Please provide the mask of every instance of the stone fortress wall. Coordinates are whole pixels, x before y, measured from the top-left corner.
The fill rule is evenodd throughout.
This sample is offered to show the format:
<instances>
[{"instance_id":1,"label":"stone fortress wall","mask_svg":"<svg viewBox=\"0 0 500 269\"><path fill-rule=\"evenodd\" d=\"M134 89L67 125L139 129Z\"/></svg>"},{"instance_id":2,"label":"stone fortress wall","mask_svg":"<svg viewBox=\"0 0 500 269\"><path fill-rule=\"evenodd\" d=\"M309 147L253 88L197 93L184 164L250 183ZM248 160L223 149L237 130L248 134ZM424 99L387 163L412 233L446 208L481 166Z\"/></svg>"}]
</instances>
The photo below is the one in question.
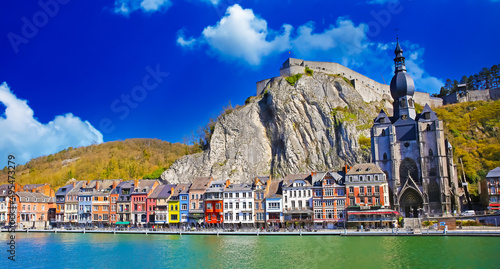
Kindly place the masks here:
<instances>
[{"instance_id":1,"label":"stone fortress wall","mask_svg":"<svg viewBox=\"0 0 500 269\"><path fill-rule=\"evenodd\" d=\"M286 77L301 73L304 73L305 67L311 68L314 72L321 72L329 74L338 74L350 80L354 87L361 95L365 102L388 100L393 101L390 92L390 86L376 81L337 63L329 62L305 61L301 59L288 58L283 64L280 70L280 77ZM431 97L428 93L419 92L415 92L414 98L416 102L423 105L427 103L432 107L437 107L443 105L443 99ZM272 79L266 79L256 83L257 88L256 94L259 95L263 93L267 85Z\"/></svg>"},{"instance_id":2,"label":"stone fortress wall","mask_svg":"<svg viewBox=\"0 0 500 269\"><path fill-rule=\"evenodd\" d=\"M496 88L498 89L494 89L478 90L468 91L464 93L459 93L457 92L449 94L443 98L445 105L449 104L466 102L471 101L479 101L500 100L500 88Z\"/></svg>"}]
</instances>

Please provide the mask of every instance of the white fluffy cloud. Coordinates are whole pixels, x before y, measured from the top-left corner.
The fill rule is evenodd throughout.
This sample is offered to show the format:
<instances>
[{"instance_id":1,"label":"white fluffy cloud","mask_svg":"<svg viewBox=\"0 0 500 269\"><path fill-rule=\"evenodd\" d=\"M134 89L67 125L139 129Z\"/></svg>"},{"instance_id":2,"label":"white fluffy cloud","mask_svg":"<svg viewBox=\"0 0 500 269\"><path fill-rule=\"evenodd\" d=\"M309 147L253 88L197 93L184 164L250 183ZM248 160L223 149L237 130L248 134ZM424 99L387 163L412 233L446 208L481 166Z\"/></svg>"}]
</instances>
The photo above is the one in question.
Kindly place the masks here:
<instances>
[{"instance_id":1,"label":"white fluffy cloud","mask_svg":"<svg viewBox=\"0 0 500 269\"><path fill-rule=\"evenodd\" d=\"M392 59L394 55L395 42L383 43L372 42L367 34L369 30L367 25L363 23L357 25L348 19L340 17L335 24L316 32L314 23L310 22L300 26L294 32L292 25L283 24L281 31L277 31L268 28L266 20L255 15L251 9L245 9L236 4L228 8L223 18L215 25L206 27L198 38L185 38L183 29L178 32L177 44L185 48L191 49L195 47L209 46L209 54L225 60L240 61L253 66L259 65L267 56L288 51L292 52L292 57L316 61L331 61L340 63L376 80L389 82L393 73L393 66ZM429 92L437 92L443 84L441 80L428 74L423 67L423 57L424 49L415 44L404 42L403 46L406 52L408 72L412 75L419 90Z\"/></svg>"},{"instance_id":2,"label":"white fluffy cloud","mask_svg":"<svg viewBox=\"0 0 500 269\"><path fill-rule=\"evenodd\" d=\"M236 4L227 9L225 16L215 25L206 27L197 41L207 43L213 53L225 59L240 59L251 65L259 65L263 57L276 53L282 52L290 48L290 33L293 28L289 25L283 25L281 32L274 31L267 29L267 22L263 19L255 15L251 9L243 9L240 5ZM182 46L191 46L192 42L186 43L184 37L179 36L177 43ZM191 37L190 41L195 40Z\"/></svg>"},{"instance_id":3,"label":"white fluffy cloud","mask_svg":"<svg viewBox=\"0 0 500 269\"><path fill-rule=\"evenodd\" d=\"M97 130L87 121L83 121L79 118L74 116L70 113L63 115L58 115L51 121L46 124L41 123L33 117L34 113L25 100L18 99L10 90L9 86L5 82L0 85L0 101L6 108L5 113L0 116L0 156L6 156L12 153L16 158L16 163L23 164L32 158L55 153L63 149L70 147L86 146L95 143L103 143L103 135Z\"/></svg>"},{"instance_id":4,"label":"white fluffy cloud","mask_svg":"<svg viewBox=\"0 0 500 269\"><path fill-rule=\"evenodd\" d=\"M115 0L115 5L114 12L128 16L132 12L140 10L144 12L152 13L153 12L168 9L171 5L171 0Z\"/></svg>"}]
</instances>

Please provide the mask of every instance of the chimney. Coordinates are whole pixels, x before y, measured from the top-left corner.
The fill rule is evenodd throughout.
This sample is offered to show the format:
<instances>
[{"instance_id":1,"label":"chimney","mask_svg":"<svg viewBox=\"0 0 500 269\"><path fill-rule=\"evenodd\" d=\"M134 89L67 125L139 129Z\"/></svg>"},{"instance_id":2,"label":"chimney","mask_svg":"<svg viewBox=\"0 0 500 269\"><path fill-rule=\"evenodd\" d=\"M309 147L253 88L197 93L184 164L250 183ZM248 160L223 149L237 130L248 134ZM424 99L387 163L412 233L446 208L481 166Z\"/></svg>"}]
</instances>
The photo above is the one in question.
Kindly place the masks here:
<instances>
[{"instance_id":1,"label":"chimney","mask_svg":"<svg viewBox=\"0 0 500 269\"><path fill-rule=\"evenodd\" d=\"M230 184L230 180L228 179L227 179L225 184L225 188L227 188Z\"/></svg>"},{"instance_id":2,"label":"chimney","mask_svg":"<svg viewBox=\"0 0 500 269\"><path fill-rule=\"evenodd\" d=\"M116 180L114 180L112 185L112 189L115 189L118 183L118 181Z\"/></svg>"},{"instance_id":3,"label":"chimney","mask_svg":"<svg viewBox=\"0 0 500 269\"><path fill-rule=\"evenodd\" d=\"M83 181L82 186L82 188L86 188L87 184L85 181Z\"/></svg>"},{"instance_id":4,"label":"chimney","mask_svg":"<svg viewBox=\"0 0 500 269\"><path fill-rule=\"evenodd\" d=\"M76 182L77 181L73 181L72 184L73 188L75 188Z\"/></svg>"},{"instance_id":5,"label":"chimney","mask_svg":"<svg viewBox=\"0 0 500 269\"><path fill-rule=\"evenodd\" d=\"M33 193L37 192L36 191L34 187L31 191Z\"/></svg>"},{"instance_id":6,"label":"chimney","mask_svg":"<svg viewBox=\"0 0 500 269\"><path fill-rule=\"evenodd\" d=\"M96 180L95 190L99 190L99 185L100 185L98 180L97 182Z\"/></svg>"},{"instance_id":7,"label":"chimney","mask_svg":"<svg viewBox=\"0 0 500 269\"><path fill-rule=\"evenodd\" d=\"M137 180L136 178L134 181L134 187L137 188L138 188L139 182L138 178Z\"/></svg>"},{"instance_id":8,"label":"chimney","mask_svg":"<svg viewBox=\"0 0 500 269\"><path fill-rule=\"evenodd\" d=\"M16 183L14 183L14 191L17 193L19 190L19 185Z\"/></svg>"},{"instance_id":9,"label":"chimney","mask_svg":"<svg viewBox=\"0 0 500 269\"><path fill-rule=\"evenodd\" d=\"M345 164L345 173L347 173L349 169L348 170L348 166L349 165Z\"/></svg>"},{"instance_id":10,"label":"chimney","mask_svg":"<svg viewBox=\"0 0 500 269\"><path fill-rule=\"evenodd\" d=\"M174 192L174 187L171 187L171 195L172 195L176 194Z\"/></svg>"}]
</instances>

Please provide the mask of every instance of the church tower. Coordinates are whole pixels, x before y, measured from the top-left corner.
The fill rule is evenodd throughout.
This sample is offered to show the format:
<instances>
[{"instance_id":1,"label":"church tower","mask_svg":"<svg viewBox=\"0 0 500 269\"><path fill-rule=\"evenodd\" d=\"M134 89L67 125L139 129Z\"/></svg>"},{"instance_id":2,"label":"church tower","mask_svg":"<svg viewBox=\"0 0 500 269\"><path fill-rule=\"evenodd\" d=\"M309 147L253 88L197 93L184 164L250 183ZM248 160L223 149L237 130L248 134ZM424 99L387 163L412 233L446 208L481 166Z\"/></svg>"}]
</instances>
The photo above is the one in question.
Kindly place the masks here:
<instances>
[{"instance_id":1,"label":"church tower","mask_svg":"<svg viewBox=\"0 0 500 269\"><path fill-rule=\"evenodd\" d=\"M413 97L415 90L414 82L410 75L406 71L405 61L405 57L403 57L403 51L398 40L396 48L394 52L396 56L394 60L395 64L395 74L392 79L390 84L390 88L391 94L394 100L394 117L400 118L405 121L408 118L414 120L416 115L415 110Z\"/></svg>"},{"instance_id":2,"label":"church tower","mask_svg":"<svg viewBox=\"0 0 500 269\"><path fill-rule=\"evenodd\" d=\"M456 168L453 163L451 145L445 140L443 122L437 118L436 114L426 103L422 113L416 114L414 99L415 87L413 79L406 71L405 60L401 46L397 41L394 60L395 66L395 73L391 81L390 88L393 101L393 116L389 117L382 109L378 115L371 130L372 152L372 160L386 175L389 185L390 202L394 209L406 217L437 216L449 215L455 211L460 212L458 201L458 185L456 177Z\"/></svg>"}]
</instances>

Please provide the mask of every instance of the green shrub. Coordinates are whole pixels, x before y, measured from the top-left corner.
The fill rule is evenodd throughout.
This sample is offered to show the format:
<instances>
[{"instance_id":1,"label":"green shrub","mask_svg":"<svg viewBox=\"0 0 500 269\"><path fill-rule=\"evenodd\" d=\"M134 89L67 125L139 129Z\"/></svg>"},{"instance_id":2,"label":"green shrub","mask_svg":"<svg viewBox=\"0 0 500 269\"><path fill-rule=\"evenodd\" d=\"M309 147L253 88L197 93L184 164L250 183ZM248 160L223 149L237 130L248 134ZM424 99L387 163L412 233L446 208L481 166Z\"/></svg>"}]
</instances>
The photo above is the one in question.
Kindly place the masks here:
<instances>
[{"instance_id":1,"label":"green shrub","mask_svg":"<svg viewBox=\"0 0 500 269\"><path fill-rule=\"evenodd\" d=\"M302 77L302 74L297 74L293 76L291 76L286 78L286 81L292 86L294 86L297 81Z\"/></svg>"},{"instance_id":2,"label":"green shrub","mask_svg":"<svg viewBox=\"0 0 500 269\"><path fill-rule=\"evenodd\" d=\"M305 72L307 76L313 76L313 70L308 67L305 67Z\"/></svg>"}]
</instances>

